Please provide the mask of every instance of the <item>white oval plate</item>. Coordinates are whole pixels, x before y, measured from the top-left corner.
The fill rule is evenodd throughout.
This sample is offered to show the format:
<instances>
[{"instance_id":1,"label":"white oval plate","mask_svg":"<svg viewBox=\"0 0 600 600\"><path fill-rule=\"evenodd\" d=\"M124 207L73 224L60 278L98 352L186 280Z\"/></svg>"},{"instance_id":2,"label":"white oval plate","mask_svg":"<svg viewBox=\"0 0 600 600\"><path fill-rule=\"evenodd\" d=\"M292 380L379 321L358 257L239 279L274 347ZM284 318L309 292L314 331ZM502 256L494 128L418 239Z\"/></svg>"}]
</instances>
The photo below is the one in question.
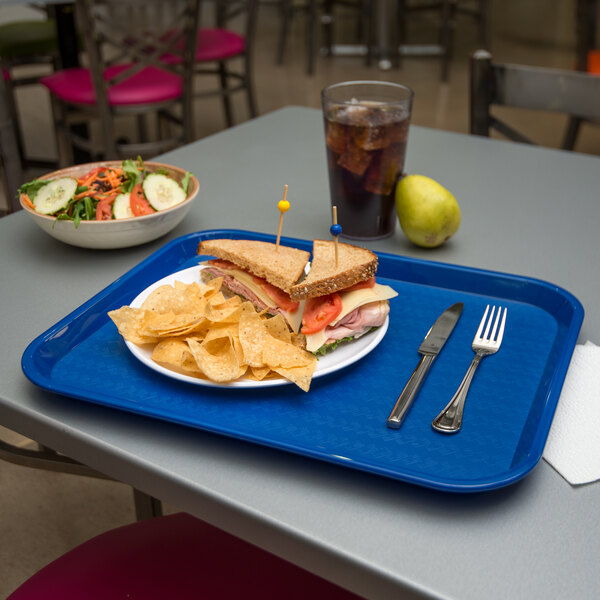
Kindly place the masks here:
<instances>
[{"instance_id":1,"label":"white oval plate","mask_svg":"<svg viewBox=\"0 0 600 600\"><path fill-rule=\"evenodd\" d=\"M387 331L390 318L386 318L384 325L352 342L342 344L334 351L319 358L313 375L313 379L338 371L356 362L368 354L381 342ZM129 341L125 341L128 348L134 356L144 364L154 370L171 378L202 386L222 388L258 388L278 386L292 384L288 379L280 378L257 381L243 378L229 383L219 383L179 373L168 369L151 360L152 348L148 346L138 346ZM204 267L199 265L169 275L154 283L144 290L131 302L130 306L138 309L153 290L165 284L173 285L176 280L186 284L200 281L200 272Z\"/></svg>"}]
</instances>

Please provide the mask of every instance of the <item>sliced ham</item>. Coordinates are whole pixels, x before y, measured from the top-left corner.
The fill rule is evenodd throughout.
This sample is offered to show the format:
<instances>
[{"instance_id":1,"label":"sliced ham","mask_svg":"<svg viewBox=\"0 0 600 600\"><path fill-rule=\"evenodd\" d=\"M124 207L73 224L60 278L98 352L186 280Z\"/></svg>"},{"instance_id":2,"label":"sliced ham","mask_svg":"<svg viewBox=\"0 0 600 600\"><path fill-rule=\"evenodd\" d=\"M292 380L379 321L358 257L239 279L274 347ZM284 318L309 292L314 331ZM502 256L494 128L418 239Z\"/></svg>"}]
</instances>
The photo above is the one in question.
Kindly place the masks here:
<instances>
[{"instance_id":1,"label":"sliced ham","mask_svg":"<svg viewBox=\"0 0 600 600\"><path fill-rule=\"evenodd\" d=\"M342 319L334 326L328 326L326 330L328 344L346 337L352 337L357 338L369 332L371 328L383 325L390 309L388 301L376 301L361 306L352 311Z\"/></svg>"},{"instance_id":2,"label":"sliced ham","mask_svg":"<svg viewBox=\"0 0 600 600\"><path fill-rule=\"evenodd\" d=\"M256 308L260 311L266 310L270 314L274 315L280 313L285 319L285 313L278 307L272 307L268 306L260 299L245 285L230 275L225 270L215 267L209 266L202 270L214 278L223 277L223 286L232 292L241 296L253 303Z\"/></svg>"}]
</instances>

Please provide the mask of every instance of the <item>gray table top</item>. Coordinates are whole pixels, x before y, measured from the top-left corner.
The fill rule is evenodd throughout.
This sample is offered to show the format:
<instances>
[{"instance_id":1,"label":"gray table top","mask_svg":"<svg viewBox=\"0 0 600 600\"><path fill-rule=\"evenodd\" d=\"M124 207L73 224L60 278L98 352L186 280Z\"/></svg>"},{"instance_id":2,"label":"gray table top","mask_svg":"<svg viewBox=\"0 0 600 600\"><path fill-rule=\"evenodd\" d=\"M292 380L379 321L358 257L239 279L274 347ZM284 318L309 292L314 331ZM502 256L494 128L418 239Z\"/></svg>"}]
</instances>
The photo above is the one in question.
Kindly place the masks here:
<instances>
[{"instance_id":1,"label":"gray table top","mask_svg":"<svg viewBox=\"0 0 600 600\"><path fill-rule=\"evenodd\" d=\"M170 239L197 230L226 227L277 233L276 203L286 182L292 208L284 221L284 235L303 238L328 237L330 212L320 112L291 106L162 156L165 161L193 170L201 182L200 198L185 222L165 238L141 247L115 251L89 251L66 246L41 233L23 212L0 219L0 318L2 323L0 377L0 424L33 438L370 598L415 597L459 599L598 597L598 561L600 553L599 483L573 488L543 461L523 481L498 491L471 495L445 494L214 435L49 394L32 386L20 372L20 356L29 342ZM464 216L459 233L444 247L429 251L410 246L400 231L387 240L367 244L371 249L541 278L568 289L580 299L587 311L579 341L600 341L600 278L593 272L600 261L600 246L595 244L600 213L598 190L600 162L597 158L415 127L411 129L406 172L426 174L443 183L458 199Z\"/></svg>"}]
</instances>

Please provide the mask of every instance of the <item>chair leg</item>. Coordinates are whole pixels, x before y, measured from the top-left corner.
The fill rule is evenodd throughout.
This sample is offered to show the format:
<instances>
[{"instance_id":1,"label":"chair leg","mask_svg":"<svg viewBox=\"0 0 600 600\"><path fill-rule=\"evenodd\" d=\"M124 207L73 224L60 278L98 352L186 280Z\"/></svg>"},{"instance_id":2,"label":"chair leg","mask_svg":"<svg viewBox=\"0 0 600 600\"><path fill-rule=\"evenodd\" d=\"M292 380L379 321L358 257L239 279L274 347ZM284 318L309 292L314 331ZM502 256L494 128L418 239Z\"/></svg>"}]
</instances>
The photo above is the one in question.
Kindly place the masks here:
<instances>
[{"instance_id":1,"label":"chair leg","mask_svg":"<svg viewBox=\"0 0 600 600\"><path fill-rule=\"evenodd\" d=\"M485 49L490 50L489 44L488 15L488 0L479 0L479 13L480 39L481 47Z\"/></svg>"},{"instance_id":2,"label":"chair leg","mask_svg":"<svg viewBox=\"0 0 600 600\"><path fill-rule=\"evenodd\" d=\"M5 191L8 201L8 212L13 212L21 208L16 199L16 194L19 187L23 182L23 177L21 161L19 159L18 144L14 126L6 100L7 91L4 85L4 81L0 81L0 163L4 172L4 177Z\"/></svg>"},{"instance_id":3,"label":"chair leg","mask_svg":"<svg viewBox=\"0 0 600 600\"><path fill-rule=\"evenodd\" d=\"M569 120L561 148L565 150L573 150L575 146L576 141L583 119L577 117L573 117L569 119Z\"/></svg>"},{"instance_id":4,"label":"chair leg","mask_svg":"<svg viewBox=\"0 0 600 600\"><path fill-rule=\"evenodd\" d=\"M402 59L401 46L405 45L407 40L407 19L406 0L398 0L396 4L396 27L394 27L391 35L392 39L392 61L393 67L397 69L400 68Z\"/></svg>"},{"instance_id":5,"label":"chair leg","mask_svg":"<svg viewBox=\"0 0 600 600\"><path fill-rule=\"evenodd\" d=\"M218 69L220 81L225 117L227 127L231 127L233 125L233 121L231 103L230 96L228 92L228 85L227 72L226 67L224 62L219 62Z\"/></svg>"},{"instance_id":6,"label":"chair leg","mask_svg":"<svg viewBox=\"0 0 600 600\"><path fill-rule=\"evenodd\" d=\"M333 44L334 11L333 0L325 0L322 7L321 19L322 43L323 47L326 48L327 56L331 57L333 52L332 48ZM309 13L309 20L311 17L311 12L310 0L308 7Z\"/></svg>"},{"instance_id":7,"label":"chair leg","mask_svg":"<svg viewBox=\"0 0 600 600\"><path fill-rule=\"evenodd\" d=\"M5 81L6 95L6 104L10 113L14 128L14 132L16 137L18 152L21 164L25 164L25 158L24 139L18 112L15 94L16 90L9 76Z\"/></svg>"},{"instance_id":8,"label":"chair leg","mask_svg":"<svg viewBox=\"0 0 600 600\"><path fill-rule=\"evenodd\" d=\"M280 34L278 42L277 61L276 61L278 65L282 65L284 60L285 48L291 24L293 11L292 0L282 0L280 5L282 16L281 14L282 21Z\"/></svg>"},{"instance_id":9,"label":"chair leg","mask_svg":"<svg viewBox=\"0 0 600 600\"><path fill-rule=\"evenodd\" d=\"M314 75L315 64L316 44L317 14L317 0L308 0L307 32L307 75Z\"/></svg>"},{"instance_id":10,"label":"chair leg","mask_svg":"<svg viewBox=\"0 0 600 600\"><path fill-rule=\"evenodd\" d=\"M448 81L449 70L451 58L452 42L452 31L454 15L454 0L443 0L442 7L441 23L440 44L443 50L442 60L441 79L443 83Z\"/></svg>"},{"instance_id":11,"label":"chair leg","mask_svg":"<svg viewBox=\"0 0 600 600\"><path fill-rule=\"evenodd\" d=\"M137 521L141 521L147 519L162 516L163 513L161 501L135 488L133 488L134 501Z\"/></svg>"},{"instance_id":12,"label":"chair leg","mask_svg":"<svg viewBox=\"0 0 600 600\"><path fill-rule=\"evenodd\" d=\"M51 105L53 117L56 142L57 146L58 160L58 166L61 168L74 164L74 160L73 149L68 131L67 112L63 104L51 94Z\"/></svg>"},{"instance_id":13,"label":"chair leg","mask_svg":"<svg viewBox=\"0 0 600 600\"><path fill-rule=\"evenodd\" d=\"M245 82L247 99L249 114L251 118L255 118L258 114L257 106L255 96L254 90L253 75L252 70L250 64L250 59L247 55L244 60L245 60Z\"/></svg>"},{"instance_id":14,"label":"chair leg","mask_svg":"<svg viewBox=\"0 0 600 600\"><path fill-rule=\"evenodd\" d=\"M146 115L140 114L136 118L137 122L138 138L139 142L143 143L148 141L148 131L145 116Z\"/></svg>"}]
</instances>

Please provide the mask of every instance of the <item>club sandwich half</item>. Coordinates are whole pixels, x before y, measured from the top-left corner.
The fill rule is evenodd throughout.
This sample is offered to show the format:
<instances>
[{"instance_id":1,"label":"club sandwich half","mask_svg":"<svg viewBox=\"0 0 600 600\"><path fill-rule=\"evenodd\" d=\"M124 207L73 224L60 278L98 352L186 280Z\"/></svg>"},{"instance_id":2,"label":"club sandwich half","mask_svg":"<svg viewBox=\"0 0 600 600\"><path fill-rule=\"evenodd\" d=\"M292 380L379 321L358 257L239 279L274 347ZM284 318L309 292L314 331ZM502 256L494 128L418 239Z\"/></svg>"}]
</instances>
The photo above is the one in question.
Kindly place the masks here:
<instances>
[{"instance_id":1,"label":"club sandwich half","mask_svg":"<svg viewBox=\"0 0 600 600\"><path fill-rule=\"evenodd\" d=\"M312 258L309 274L300 282L290 287L289 294L292 301L304 301L301 332L306 335L306 350L320 354L335 349L339 343L353 340L384 324L389 312L389 299L398 295L390 286L377 284L375 278L378 262L377 256L367 249L343 243L338 243L338 254L336 266L335 245L334 241L314 240Z\"/></svg>"},{"instance_id":2,"label":"club sandwich half","mask_svg":"<svg viewBox=\"0 0 600 600\"><path fill-rule=\"evenodd\" d=\"M305 273L305 268L310 256L308 252L282 245L259 241L234 239L216 239L199 242L198 254L215 256L216 259L205 261L201 276L204 281L223 276L222 287L252 302L257 309L274 315L278 313L282 315L293 333L298 333L301 325L303 302L291 299L289 295L290 290Z\"/></svg>"}]
</instances>

